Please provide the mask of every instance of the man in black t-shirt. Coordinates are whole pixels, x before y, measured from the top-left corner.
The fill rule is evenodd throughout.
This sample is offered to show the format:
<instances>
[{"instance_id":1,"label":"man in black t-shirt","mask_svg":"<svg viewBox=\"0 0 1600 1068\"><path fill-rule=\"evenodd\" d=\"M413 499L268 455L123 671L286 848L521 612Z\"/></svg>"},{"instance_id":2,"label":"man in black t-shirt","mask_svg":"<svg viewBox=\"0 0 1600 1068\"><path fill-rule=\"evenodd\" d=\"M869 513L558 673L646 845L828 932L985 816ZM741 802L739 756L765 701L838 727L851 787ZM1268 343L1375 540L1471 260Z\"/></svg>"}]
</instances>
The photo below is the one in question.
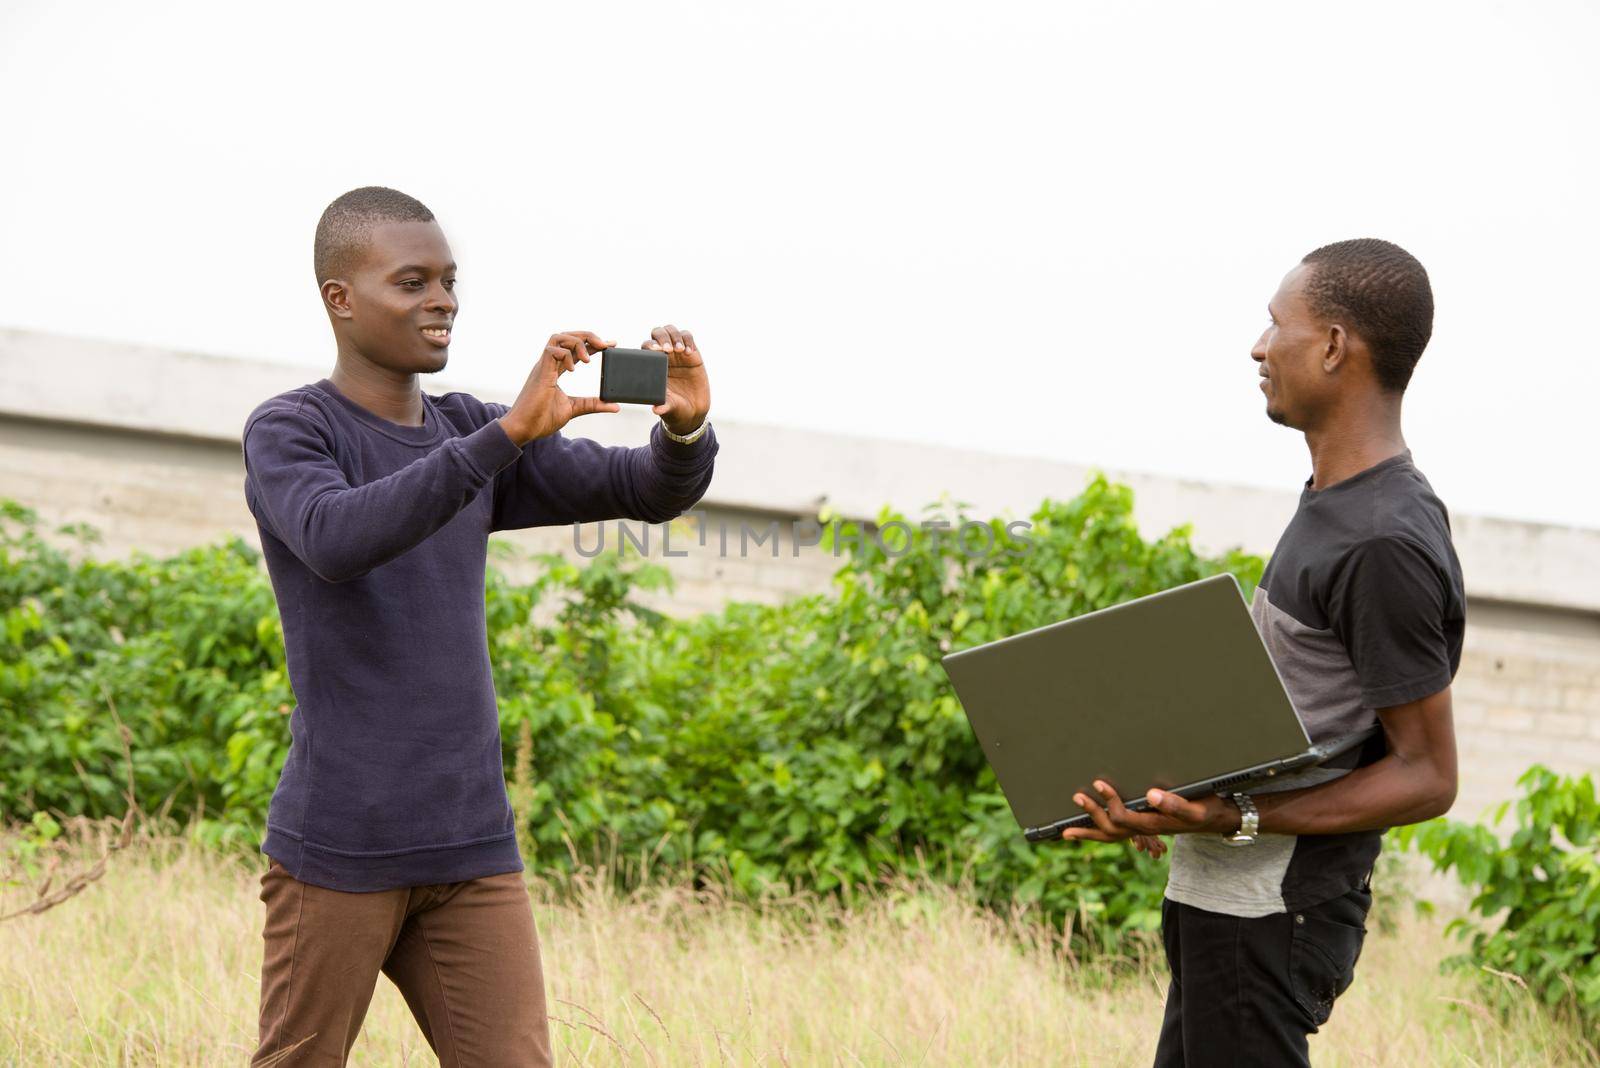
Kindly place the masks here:
<instances>
[{"instance_id":1,"label":"man in black t-shirt","mask_svg":"<svg viewBox=\"0 0 1600 1068\"><path fill-rule=\"evenodd\" d=\"M1191 801L1154 789L1148 795L1156 813L1129 813L1106 783L1078 801L1094 818L1096 827L1065 831L1065 838L1127 840L1155 856L1166 851L1159 835L1175 835L1161 927L1172 976L1155 1065L1309 1065L1307 1037L1329 1018L1334 1000L1352 981L1371 900L1370 881L1383 829L1441 816L1456 797L1457 771L1450 688L1461 654L1466 600L1446 509L1413 461L1401 432L1402 396L1431 334L1434 299L1421 263L1392 243L1365 238L1328 245L1311 253L1286 275L1268 307L1271 322L1253 349L1270 419L1304 432L1314 471L1253 595L1251 613L1314 743L1378 723L1381 743L1250 792Z\"/></svg>"}]
</instances>

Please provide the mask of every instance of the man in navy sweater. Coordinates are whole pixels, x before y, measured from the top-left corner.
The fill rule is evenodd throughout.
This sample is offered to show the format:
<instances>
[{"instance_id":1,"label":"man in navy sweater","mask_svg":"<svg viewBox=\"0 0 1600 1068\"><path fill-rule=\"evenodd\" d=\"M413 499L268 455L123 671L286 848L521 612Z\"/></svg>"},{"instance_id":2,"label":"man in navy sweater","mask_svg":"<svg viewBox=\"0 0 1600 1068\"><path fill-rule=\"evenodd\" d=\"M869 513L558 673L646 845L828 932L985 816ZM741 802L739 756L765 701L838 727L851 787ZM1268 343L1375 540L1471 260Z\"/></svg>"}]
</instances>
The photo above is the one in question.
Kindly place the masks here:
<instances>
[{"instance_id":1,"label":"man in navy sweater","mask_svg":"<svg viewBox=\"0 0 1600 1068\"><path fill-rule=\"evenodd\" d=\"M265 909L258 1048L251 1064L344 1064L382 971L397 984L443 1066L549 1065L551 1057L539 950L504 779L497 708L487 649L484 592L487 537L493 531L614 518L664 522L693 506L709 487L717 444L706 419L710 401L707 373L692 335L668 325L654 331L646 346L669 354L668 391L646 446L608 447L560 433L576 415L618 411L618 405L562 392L558 376L613 344L581 330L551 336L512 406L485 402L465 393L426 394L417 377L444 369L458 304L455 265L443 232L426 206L396 190L368 186L340 196L324 212L316 233L315 269L338 348L330 376L263 401L244 426L245 489L280 609L289 675L297 702L290 719L291 745L268 814L261 896Z\"/></svg>"}]
</instances>

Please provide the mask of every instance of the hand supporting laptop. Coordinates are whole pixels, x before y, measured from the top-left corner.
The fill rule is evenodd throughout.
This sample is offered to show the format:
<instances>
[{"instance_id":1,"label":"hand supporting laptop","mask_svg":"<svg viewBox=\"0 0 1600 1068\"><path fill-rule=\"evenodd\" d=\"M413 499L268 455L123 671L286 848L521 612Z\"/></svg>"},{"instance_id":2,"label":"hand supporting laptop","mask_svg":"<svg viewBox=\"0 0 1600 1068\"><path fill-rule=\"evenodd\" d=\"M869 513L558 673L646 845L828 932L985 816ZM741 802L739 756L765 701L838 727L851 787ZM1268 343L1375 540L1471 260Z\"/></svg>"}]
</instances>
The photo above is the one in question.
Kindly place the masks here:
<instances>
[{"instance_id":1,"label":"hand supporting laptop","mask_svg":"<svg viewBox=\"0 0 1600 1068\"><path fill-rule=\"evenodd\" d=\"M1239 829L1242 815L1235 804L1220 795L1209 795L1199 800L1190 800L1170 792L1152 788L1145 796L1152 812L1132 812L1127 809L1114 786L1103 780L1095 780L1094 787L1101 797L1101 802L1080 791L1072 799L1089 814L1094 822L1094 828L1070 827L1062 830L1062 839L1113 842L1131 840L1135 848L1157 858L1167 850L1159 836L1183 833L1208 833L1229 834Z\"/></svg>"}]
</instances>

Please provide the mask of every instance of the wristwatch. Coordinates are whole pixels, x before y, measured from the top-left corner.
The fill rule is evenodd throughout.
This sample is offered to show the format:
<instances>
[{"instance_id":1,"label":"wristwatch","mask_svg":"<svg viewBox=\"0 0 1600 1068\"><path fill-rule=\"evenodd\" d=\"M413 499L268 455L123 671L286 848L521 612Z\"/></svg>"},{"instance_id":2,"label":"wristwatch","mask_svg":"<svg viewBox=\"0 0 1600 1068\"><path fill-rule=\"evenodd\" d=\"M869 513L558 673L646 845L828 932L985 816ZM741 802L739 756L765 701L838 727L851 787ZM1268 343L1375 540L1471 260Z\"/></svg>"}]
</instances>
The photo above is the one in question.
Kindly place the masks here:
<instances>
[{"instance_id":1,"label":"wristwatch","mask_svg":"<svg viewBox=\"0 0 1600 1068\"><path fill-rule=\"evenodd\" d=\"M709 418L703 419L701 425L687 435L679 435L673 432L666 424L663 417L661 421L661 428L666 437L681 444L692 444L700 439L704 434L709 424Z\"/></svg>"},{"instance_id":2,"label":"wristwatch","mask_svg":"<svg viewBox=\"0 0 1600 1068\"><path fill-rule=\"evenodd\" d=\"M1239 809L1241 814L1241 821L1239 829L1235 833L1222 835L1224 842L1232 846L1247 846L1255 843L1258 834L1259 814L1257 809L1249 795L1241 793L1226 794Z\"/></svg>"}]
</instances>

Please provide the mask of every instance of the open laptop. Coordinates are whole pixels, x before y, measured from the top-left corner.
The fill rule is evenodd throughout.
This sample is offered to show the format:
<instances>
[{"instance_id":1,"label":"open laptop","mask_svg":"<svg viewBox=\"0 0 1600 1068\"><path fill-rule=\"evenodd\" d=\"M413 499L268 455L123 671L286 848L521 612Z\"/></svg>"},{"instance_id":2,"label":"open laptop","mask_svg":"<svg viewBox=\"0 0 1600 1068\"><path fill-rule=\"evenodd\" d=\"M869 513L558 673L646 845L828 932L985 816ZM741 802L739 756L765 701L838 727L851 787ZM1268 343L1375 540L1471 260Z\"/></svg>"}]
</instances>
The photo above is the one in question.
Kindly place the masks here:
<instances>
[{"instance_id":1,"label":"open laptop","mask_svg":"<svg viewBox=\"0 0 1600 1068\"><path fill-rule=\"evenodd\" d=\"M1071 799L1076 791L1098 798L1091 784L1098 778L1114 784L1129 810L1148 810L1145 792L1154 786L1192 799L1323 763L1363 743L1377 731L1376 727L1313 746L1254 624L1235 576L1222 574L945 656L941 661L1018 822L1031 842L1056 839L1066 827L1092 826L1092 819Z\"/></svg>"}]
</instances>

